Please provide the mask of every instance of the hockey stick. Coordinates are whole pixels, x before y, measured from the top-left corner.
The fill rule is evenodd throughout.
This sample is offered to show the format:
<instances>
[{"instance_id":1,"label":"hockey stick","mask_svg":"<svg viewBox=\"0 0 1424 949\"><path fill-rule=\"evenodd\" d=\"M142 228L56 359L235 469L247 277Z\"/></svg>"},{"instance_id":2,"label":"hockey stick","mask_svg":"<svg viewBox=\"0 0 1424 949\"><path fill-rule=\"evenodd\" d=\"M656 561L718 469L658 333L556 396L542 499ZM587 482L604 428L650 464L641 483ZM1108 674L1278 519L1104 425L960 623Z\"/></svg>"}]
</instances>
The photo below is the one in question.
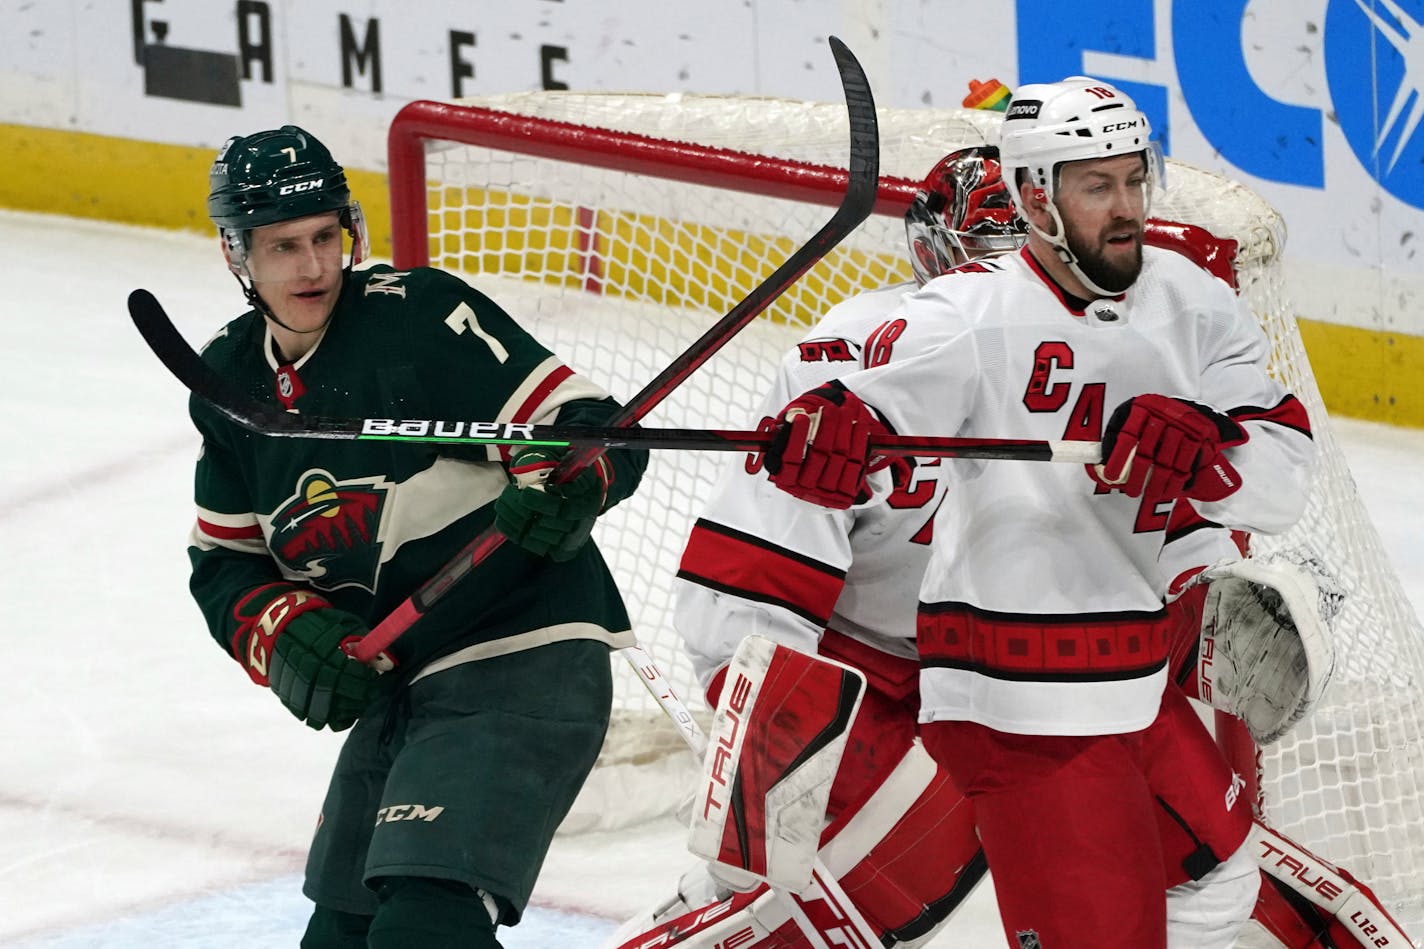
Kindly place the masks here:
<instances>
[{"instance_id":1,"label":"hockey stick","mask_svg":"<svg viewBox=\"0 0 1424 949\"><path fill-rule=\"evenodd\" d=\"M818 856L812 874L812 885L803 895L768 886L769 892L801 930L813 949L881 949L880 939ZM617 650L633 668L645 686L672 721L694 755L700 759L705 756L710 740L645 649L637 645ZM814 921L806 908L817 901L836 923L824 927ZM697 929L683 931L656 945L674 946L687 937L698 934ZM720 914L707 914L701 922L704 926L721 920Z\"/></svg>"},{"instance_id":2,"label":"hockey stick","mask_svg":"<svg viewBox=\"0 0 1424 949\"><path fill-rule=\"evenodd\" d=\"M612 419L614 427L631 427L864 221L873 208L878 190L879 141L875 107L866 76L851 51L836 36L829 39L842 84L849 118L850 146L847 190L838 209L820 230L628 402ZM491 527L483 531L349 650L353 657L368 664L377 660L390 646L456 584L503 543L505 537ZM210 372L205 379L195 373L192 358L203 365L169 320L156 299L147 290L135 290L128 299L131 317L149 345L168 368L196 394L220 408L233 403L226 396L227 387ZM605 450L602 446L575 447L552 476L563 481L590 464Z\"/></svg>"},{"instance_id":3,"label":"hockey stick","mask_svg":"<svg viewBox=\"0 0 1424 949\"><path fill-rule=\"evenodd\" d=\"M164 317L152 315L158 305L146 291L134 291L148 298L129 305L138 307L145 337L154 341L181 380L230 419L250 431L266 436L311 439L478 445L512 445L604 450L612 448L718 451L763 451L772 438L766 431L744 430L539 425L504 422L305 416L278 411L232 392L214 370L196 354ZM889 435L871 439L870 448L879 455L1043 461L1095 464L1102 460L1098 442L956 438Z\"/></svg>"}]
</instances>

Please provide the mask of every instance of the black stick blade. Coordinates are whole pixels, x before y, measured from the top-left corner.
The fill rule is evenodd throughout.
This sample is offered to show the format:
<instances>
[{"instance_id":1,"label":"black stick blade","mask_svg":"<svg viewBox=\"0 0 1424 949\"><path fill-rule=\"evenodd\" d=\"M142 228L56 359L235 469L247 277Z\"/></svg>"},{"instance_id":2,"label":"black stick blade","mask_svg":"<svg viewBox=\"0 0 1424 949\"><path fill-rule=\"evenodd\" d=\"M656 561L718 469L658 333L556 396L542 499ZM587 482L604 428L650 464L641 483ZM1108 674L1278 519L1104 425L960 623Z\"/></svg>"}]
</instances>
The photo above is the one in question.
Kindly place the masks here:
<instances>
[{"instance_id":1,"label":"black stick blade","mask_svg":"<svg viewBox=\"0 0 1424 949\"><path fill-rule=\"evenodd\" d=\"M132 322L149 347L164 365L186 388L242 427L259 434L289 427L292 421L283 413L275 412L243 396L214 370L191 346L176 328L158 300L150 291L140 288L132 291L127 301Z\"/></svg>"}]
</instances>

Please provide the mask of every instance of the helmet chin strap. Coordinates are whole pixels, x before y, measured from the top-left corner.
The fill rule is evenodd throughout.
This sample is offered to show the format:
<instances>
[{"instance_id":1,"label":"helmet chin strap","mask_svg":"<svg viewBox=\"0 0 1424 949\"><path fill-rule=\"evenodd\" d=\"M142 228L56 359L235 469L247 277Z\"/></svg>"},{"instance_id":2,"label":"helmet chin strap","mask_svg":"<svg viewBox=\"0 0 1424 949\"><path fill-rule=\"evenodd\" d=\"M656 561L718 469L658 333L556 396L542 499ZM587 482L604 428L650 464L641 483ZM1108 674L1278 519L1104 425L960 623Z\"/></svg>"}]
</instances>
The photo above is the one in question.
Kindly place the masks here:
<instances>
[{"instance_id":1,"label":"helmet chin strap","mask_svg":"<svg viewBox=\"0 0 1424 949\"><path fill-rule=\"evenodd\" d=\"M1052 247L1056 255L1068 268L1071 273L1093 294L1103 297L1114 297L1119 295L1122 291L1113 291L1100 287L1086 275L1079 265L1077 258L1068 247L1066 239L1066 229L1056 206L1050 198L1045 204L1045 208L1053 221L1057 235L1051 235L1030 222L1028 227Z\"/></svg>"}]
</instances>

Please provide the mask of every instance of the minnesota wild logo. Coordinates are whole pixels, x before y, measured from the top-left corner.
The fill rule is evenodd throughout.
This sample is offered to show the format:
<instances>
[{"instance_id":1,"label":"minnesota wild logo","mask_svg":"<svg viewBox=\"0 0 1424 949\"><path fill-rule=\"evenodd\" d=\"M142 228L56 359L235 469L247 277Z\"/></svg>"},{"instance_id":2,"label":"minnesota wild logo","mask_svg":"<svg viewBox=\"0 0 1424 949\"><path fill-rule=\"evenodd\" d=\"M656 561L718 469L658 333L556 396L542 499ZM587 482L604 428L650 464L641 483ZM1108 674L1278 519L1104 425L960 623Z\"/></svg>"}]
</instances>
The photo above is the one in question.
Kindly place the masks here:
<instances>
[{"instance_id":1,"label":"minnesota wild logo","mask_svg":"<svg viewBox=\"0 0 1424 949\"><path fill-rule=\"evenodd\" d=\"M327 471L311 470L301 476L296 493L283 502L272 516L271 549L278 560L291 571L301 575L316 588L330 591L353 585L374 592L380 565L382 515L390 492L390 484L382 477L338 481Z\"/></svg>"}]
</instances>

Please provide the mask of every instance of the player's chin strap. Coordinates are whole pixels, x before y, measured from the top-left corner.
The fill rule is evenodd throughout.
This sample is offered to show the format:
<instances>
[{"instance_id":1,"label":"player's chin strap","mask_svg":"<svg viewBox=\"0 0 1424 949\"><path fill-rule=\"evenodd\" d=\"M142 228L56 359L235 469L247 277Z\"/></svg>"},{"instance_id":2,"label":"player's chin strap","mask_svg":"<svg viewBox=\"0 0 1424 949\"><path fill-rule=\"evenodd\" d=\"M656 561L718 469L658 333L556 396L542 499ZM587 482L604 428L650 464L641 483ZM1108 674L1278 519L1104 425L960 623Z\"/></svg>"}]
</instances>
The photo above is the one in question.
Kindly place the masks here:
<instances>
[{"instance_id":1,"label":"player's chin strap","mask_svg":"<svg viewBox=\"0 0 1424 949\"><path fill-rule=\"evenodd\" d=\"M1264 561L1252 559L1219 563L1202 571L1192 583L1209 583L1204 605L1198 659L1199 697L1218 709L1240 718L1260 747L1276 741L1311 712L1325 690L1334 669L1335 653L1328 622L1338 613L1344 592L1313 558L1292 560L1282 557Z\"/></svg>"},{"instance_id":2,"label":"player's chin strap","mask_svg":"<svg viewBox=\"0 0 1424 949\"><path fill-rule=\"evenodd\" d=\"M245 298L249 305L266 319L270 320L289 332L296 333L299 332L282 321L256 291L255 284L245 281L240 273L233 269L232 274L242 289Z\"/></svg>"}]
</instances>

